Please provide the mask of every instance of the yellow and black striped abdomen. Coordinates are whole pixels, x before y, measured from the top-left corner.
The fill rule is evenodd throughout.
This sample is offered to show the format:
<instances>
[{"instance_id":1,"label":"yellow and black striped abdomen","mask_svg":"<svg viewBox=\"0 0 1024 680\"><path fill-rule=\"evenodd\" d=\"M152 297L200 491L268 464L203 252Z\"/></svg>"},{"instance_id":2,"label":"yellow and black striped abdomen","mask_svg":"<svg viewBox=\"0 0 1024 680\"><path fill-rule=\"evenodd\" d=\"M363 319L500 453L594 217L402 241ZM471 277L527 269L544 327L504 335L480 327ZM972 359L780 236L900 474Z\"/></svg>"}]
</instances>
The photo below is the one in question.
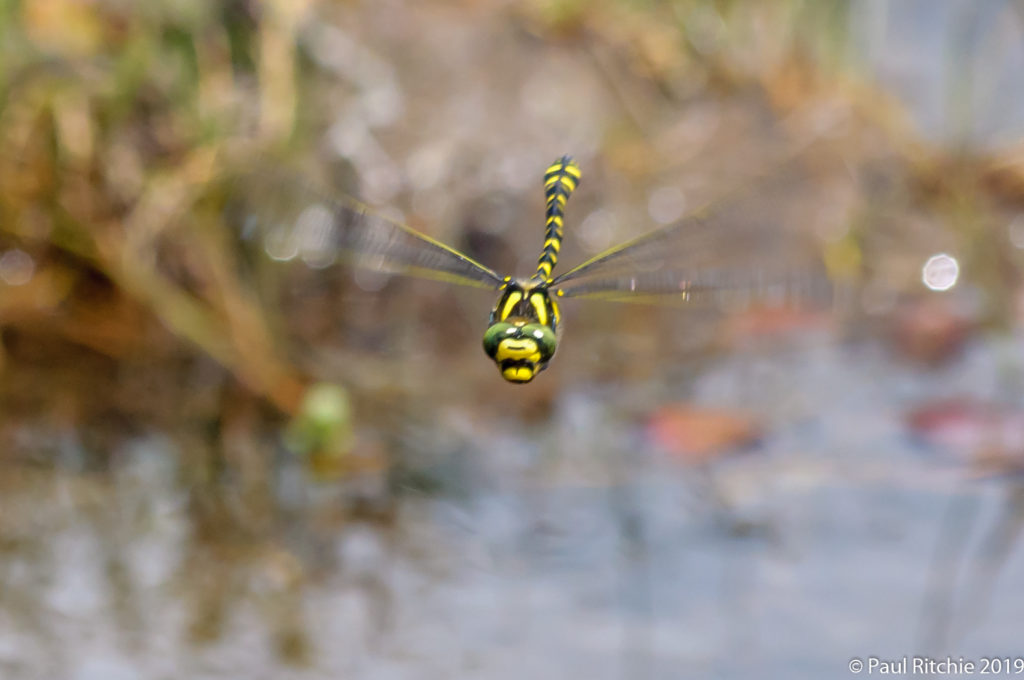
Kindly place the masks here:
<instances>
[{"instance_id":1,"label":"yellow and black striped abdomen","mask_svg":"<svg viewBox=\"0 0 1024 680\"><path fill-rule=\"evenodd\" d=\"M581 177L580 167L569 156L563 156L548 167L545 173L546 217L546 228L544 246L538 261L538 268L534 278L541 280L549 279L557 261L563 235L564 211L568 198L577 187Z\"/></svg>"}]
</instances>

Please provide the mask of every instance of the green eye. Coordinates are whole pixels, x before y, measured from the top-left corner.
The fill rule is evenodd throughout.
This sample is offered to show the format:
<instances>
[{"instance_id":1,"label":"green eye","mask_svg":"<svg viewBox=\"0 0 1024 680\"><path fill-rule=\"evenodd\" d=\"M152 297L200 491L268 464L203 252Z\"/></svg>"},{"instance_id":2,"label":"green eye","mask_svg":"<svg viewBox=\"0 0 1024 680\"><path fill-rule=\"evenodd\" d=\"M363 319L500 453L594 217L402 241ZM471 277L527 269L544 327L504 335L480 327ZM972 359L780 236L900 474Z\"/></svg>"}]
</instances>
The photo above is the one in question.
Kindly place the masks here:
<instances>
[{"instance_id":1,"label":"green eye","mask_svg":"<svg viewBox=\"0 0 1024 680\"><path fill-rule=\"evenodd\" d=\"M515 333L516 329L512 324L503 322L492 324L486 331L483 340L483 346L487 355L494 358L501 340L510 335Z\"/></svg>"},{"instance_id":2,"label":"green eye","mask_svg":"<svg viewBox=\"0 0 1024 680\"><path fill-rule=\"evenodd\" d=\"M554 355L557 345L557 339L555 334L550 327L540 324L527 324L521 328L523 336L533 339L536 343L541 355L541 361L546 362Z\"/></svg>"}]
</instances>

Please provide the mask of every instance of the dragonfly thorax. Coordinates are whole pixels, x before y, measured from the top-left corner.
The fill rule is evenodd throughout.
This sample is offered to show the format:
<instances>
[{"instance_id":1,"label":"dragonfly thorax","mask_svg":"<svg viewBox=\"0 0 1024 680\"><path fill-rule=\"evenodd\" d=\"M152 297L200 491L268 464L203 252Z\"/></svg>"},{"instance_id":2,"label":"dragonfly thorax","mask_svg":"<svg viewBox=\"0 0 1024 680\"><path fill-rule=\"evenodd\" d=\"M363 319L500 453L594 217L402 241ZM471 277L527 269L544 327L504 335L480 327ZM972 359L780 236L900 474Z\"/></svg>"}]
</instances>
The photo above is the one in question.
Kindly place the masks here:
<instances>
[{"instance_id":1,"label":"dragonfly thorax","mask_svg":"<svg viewBox=\"0 0 1024 680\"><path fill-rule=\"evenodd\" d=\"M502 294L491 313L489 326L484 335L483 344L485 351L497 365L503 377L510 382L527 383L547 366L557 347L557 333L560 316L557 306L548 293L547 286L545 282L507 280L504 285Z\"/></svg>"}]
</instances>

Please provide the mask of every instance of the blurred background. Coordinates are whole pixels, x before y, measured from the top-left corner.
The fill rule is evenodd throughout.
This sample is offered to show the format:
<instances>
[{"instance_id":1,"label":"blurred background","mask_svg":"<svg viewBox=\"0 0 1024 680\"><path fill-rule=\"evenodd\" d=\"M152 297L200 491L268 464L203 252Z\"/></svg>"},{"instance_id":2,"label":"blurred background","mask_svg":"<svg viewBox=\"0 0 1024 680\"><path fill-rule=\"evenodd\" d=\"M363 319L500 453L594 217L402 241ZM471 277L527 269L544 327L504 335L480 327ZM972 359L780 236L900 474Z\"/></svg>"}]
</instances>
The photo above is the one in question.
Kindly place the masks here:
<instances>
[{"instance_id":1,"label":"blurred background","mask_svg":"<svg viewBox=\"0 0 1024 680\"><path fill-rule=\"evenodd\" d=\"M595 0L296 1L292 0L0 0L0 677L15 679L239 678L846 677L851 656L1023 657L1024 561L1017 543L1024 521L1024 370L1021 272L1024 256L1024 4L1013 0ZM765 211L784 205L842 293L833 305L696 314L683 307L566 301L560 354L529 386L506 385L479 347L493 294L303 259L251 234L224 209L232 178L249 169L286 167L457 247L502 273L532 273L542 238L543 168L566 152L581 162L584 182L569 204L562 269L767 175L784 178L765 197Z\"/></svg>"}]
</instances>

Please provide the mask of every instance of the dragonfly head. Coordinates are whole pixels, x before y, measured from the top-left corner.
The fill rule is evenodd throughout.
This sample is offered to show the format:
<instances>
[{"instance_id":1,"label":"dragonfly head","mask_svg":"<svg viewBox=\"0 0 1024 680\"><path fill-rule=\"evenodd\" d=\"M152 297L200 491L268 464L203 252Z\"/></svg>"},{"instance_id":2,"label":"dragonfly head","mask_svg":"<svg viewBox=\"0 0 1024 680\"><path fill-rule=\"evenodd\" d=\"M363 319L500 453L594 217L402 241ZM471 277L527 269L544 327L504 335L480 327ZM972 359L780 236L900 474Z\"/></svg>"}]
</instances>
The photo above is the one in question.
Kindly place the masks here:
<instances>
[{"instance_id":1,"label":"dragonfly head","mask_svg":"<svg viewBox=\"0 0 1024 680\"><path fill-rule=\"evenodd\" d=\"M557 345L556 333L548 326L526 318L510 318L505 320L492 323L485 332L483 342L485 352L497 365L502 375L508 382L525 383L530 381L545 368L555 352Z\"/></svg>"}]
</instances>

